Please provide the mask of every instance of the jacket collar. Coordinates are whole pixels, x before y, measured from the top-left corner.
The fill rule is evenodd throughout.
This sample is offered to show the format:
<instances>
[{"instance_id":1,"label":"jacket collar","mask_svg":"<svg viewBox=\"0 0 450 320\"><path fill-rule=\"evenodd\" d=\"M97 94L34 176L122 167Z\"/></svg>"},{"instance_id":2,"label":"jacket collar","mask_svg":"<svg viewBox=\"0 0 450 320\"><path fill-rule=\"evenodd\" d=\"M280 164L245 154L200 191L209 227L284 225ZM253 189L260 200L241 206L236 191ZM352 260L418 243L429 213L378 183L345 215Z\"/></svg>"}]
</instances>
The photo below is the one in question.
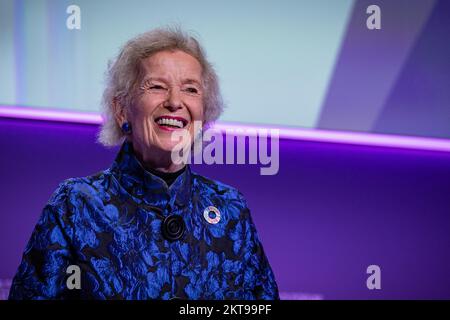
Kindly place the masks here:
<instances>
[{"instance_id":1,"label":"jacket collar","mask_svg":"<svg viewBox=\"0 0 450 320\"><path fill-rule=\"evenodd\" d=\"M182 207L187 205L191 196L192 174L188 164L185 171L168 187L165 181L145 169L137 158L133 149L132 143L126 140L122 145L110 169L112 173L116 178L121 186L131 195L149 205L158 207L164 210L168 203L172 209L175 204Z\"/></svg>"}]
</instances>

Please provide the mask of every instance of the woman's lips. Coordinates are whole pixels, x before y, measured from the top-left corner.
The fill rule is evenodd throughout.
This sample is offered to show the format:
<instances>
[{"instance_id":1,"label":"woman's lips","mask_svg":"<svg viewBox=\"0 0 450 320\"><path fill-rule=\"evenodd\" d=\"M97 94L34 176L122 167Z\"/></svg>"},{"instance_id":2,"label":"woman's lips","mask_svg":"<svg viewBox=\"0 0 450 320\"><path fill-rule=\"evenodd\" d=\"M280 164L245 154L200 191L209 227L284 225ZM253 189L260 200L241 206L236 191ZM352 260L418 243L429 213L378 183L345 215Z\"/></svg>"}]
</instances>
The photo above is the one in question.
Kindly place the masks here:
<instances>
[{"instance_id":1,"label":"woman's lips","mask_svg":"<svg viewBox=\"0 0 450 320\"><path fill-rule=\"evenodd\" d=\"M158 125L158 128L165 131L174 131L184 129L182 128L171 127L160 125Z\"/></svg>"},{"instance_id":2,"label":"woman's lips","mask_svg":"<svg viewBox=\"0 0 450 320\"><path fill-rule=\"evenodd\" d=\"M173 131L178 130L185 128L188 123L188 122L185 118L176 116L160 116L154 119L155 122L161 130L169 131Z\"/></svg>"}]
</instances>

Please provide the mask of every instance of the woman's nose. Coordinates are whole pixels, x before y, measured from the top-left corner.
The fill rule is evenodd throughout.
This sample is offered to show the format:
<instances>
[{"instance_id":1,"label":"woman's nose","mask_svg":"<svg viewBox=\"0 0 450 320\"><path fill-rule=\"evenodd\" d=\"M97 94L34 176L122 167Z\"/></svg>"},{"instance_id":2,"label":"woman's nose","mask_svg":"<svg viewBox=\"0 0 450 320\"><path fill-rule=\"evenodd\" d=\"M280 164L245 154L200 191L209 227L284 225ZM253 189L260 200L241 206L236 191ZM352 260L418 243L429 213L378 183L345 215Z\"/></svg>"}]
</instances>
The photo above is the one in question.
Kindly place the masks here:
<instances>
[{"instance_id":1,"label":"woman's nose","mask_svg":"<svg viewBox=\"0 0 450 320\"><path fill-rule=\"evenodd\" d=\"M181 108L182 108L182 103L180 94L179 90L172 88L171 88L168 93L168 102L166 105L167 108L175 110Z\"/></svg>"}]
</instances>

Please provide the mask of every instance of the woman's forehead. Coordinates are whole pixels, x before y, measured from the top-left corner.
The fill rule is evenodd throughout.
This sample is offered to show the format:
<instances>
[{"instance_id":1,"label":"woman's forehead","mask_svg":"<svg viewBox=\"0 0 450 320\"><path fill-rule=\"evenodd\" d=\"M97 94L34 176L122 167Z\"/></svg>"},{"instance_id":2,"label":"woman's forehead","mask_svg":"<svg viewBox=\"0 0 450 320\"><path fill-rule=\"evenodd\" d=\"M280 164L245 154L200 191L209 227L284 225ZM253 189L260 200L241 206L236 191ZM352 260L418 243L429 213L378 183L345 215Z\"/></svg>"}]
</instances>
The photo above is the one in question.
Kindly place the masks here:
<instances>
[{"instance_id":1,"label":"woman's forehead","mask_svg":"<svg viewBox=\"0 0 450 320\"><path fill-rule=\"evenodd\" d=\"M169 81L172 77L182 78L183 81L200 82L202 69L200 64L196 58L182 51L176 50L178 51L164 51L156 53L147 58L143 59L142 63L147 78L152 78L164 81Z\"/></svg>"}]
</instances>

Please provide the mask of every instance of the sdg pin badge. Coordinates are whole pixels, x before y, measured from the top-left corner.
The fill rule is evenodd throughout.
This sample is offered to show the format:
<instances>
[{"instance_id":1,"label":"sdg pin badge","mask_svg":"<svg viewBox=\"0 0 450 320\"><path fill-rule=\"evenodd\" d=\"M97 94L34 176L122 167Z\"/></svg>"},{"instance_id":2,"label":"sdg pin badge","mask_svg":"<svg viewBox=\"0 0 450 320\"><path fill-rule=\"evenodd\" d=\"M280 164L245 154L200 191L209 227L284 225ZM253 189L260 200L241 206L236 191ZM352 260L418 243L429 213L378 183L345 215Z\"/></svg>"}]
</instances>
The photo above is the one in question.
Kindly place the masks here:
<instances>
[{"instance_id":1,"label":"sdg pin badge","mask_svg":"<svg viewBox=\"0 0 450 320\"><path fill-rule=\"evenodd\" d=\"M206 221L211 224L217 224L220 220L221 216L220 212L217 208L213 206L206 207L203 214Z\"/></svg>"}]
</instances>

